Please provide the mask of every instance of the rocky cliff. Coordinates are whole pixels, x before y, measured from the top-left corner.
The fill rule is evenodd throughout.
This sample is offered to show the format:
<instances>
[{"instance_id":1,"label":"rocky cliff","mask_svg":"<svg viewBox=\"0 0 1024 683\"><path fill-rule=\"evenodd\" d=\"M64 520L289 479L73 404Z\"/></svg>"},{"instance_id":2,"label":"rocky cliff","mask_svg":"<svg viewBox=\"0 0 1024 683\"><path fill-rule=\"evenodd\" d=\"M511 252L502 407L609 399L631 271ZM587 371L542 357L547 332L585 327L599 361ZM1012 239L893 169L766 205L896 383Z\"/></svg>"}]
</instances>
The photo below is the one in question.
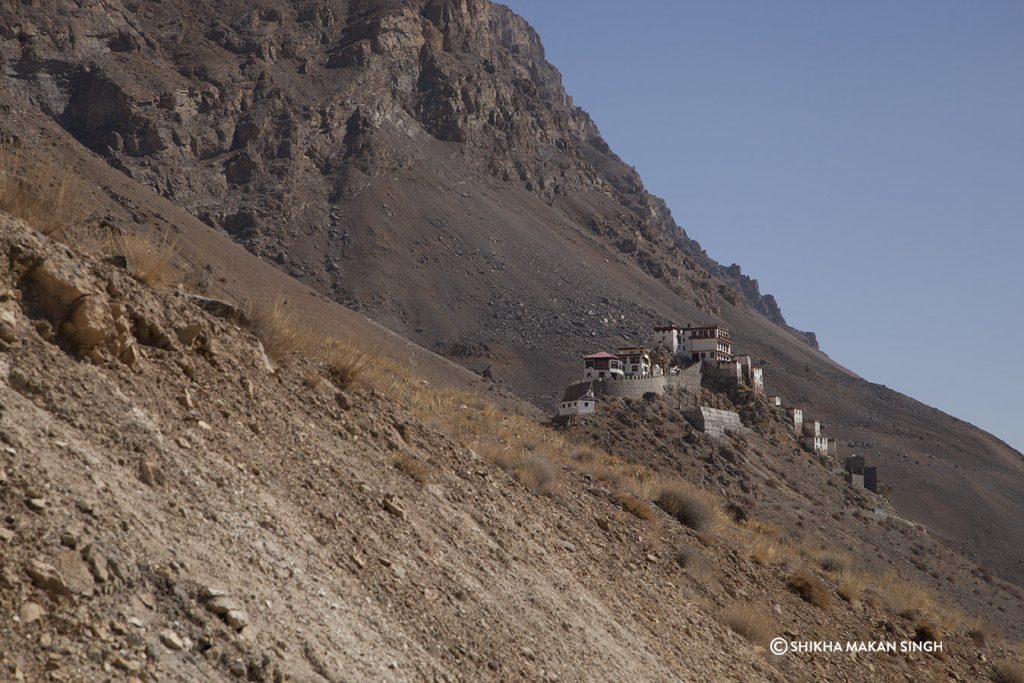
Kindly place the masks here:
<instances>
[{"instance_id":1,"label":"rocky cliff","mask_svg":"<svg viewBox=\"0 0 1024 683\"><path fill-rule=\"evenodd\" d=\"M756 283L713 262L676 224L663 202L646 192L638 174L611 151L589 116L571 102L533 29L507 8L482 0L434 0L414 2L366 2L218 3L210 14L185 1L143 7L128 3L44 3L5 15L2 51L9 87L25 94L90 149L261 254L354 304L380 309L353 281L372 275L371 265L344 262L361 228L352 217L353 201L365 195L391 216L396 207L377 191L375 179L430 177L462 186L465 193L493 180L502 191L521 190L540 201L540 220L571 220L708 313L719 313L723 305L749 305L781 325L786 324L773 298L761 294ZM445 218L422 213L406 233L396 227L394 237L404 243ZM314 242L319 263L310 263L308 242ZM458 169L443 161L454 154Z\"/></svg>"}]
</instances>

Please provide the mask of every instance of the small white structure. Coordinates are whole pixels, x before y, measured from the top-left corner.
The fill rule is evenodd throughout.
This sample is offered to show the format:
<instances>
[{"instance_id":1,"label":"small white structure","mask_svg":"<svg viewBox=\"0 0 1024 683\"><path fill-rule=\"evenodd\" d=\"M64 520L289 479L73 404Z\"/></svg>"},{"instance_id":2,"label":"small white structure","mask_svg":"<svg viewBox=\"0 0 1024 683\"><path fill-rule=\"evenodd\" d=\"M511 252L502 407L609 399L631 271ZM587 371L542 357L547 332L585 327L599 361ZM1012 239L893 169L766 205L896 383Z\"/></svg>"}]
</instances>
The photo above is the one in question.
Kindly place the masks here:
<instances>
[{"instance_id":1,"label":"small white structure","mask_svg":"<svg viewBox=\"0 0 1024 683\"><path fill-rule=\"evenodd\" d=\"M624 373L626 377L647 377L651 375L652 366L650 354L650 350L645 347L621 347L617 349L617 355L622 361L624 365Z\"/></svg>"},{"instance_id":2,"label":"small white structure","mask_svg":"<svg viewBox=\"0 0 1024 683\"><path fill-rule=\"evenodd\" d=\"M733 341L726 331L715 325L693 327L689 326L681 330L681 347L677 352L688 357L692 361L728 361L732 359L732 347Z\"/></svg>"},{"instance_id":3,"label":"small white structure","mask_svg":"<svg viewBox=\"0 0 1024 683\"><path fill-rule=\"evenodd\" d=\"M806 436L821 437L821 425L819 421L813 420L804 421L802 425L802 434Z\"/></svg>"},{"instance_id":4,"label":"small white structure","mask_svg":"<svg viewBox=\"0 0 1024 683\"><path fill-rule=\"evenodd\" d=\"M767 396L768 404L774 407L782 407L782 400L780 396L777 395Z\"/></svg>"},{"instance_id":5,"label":"small white structure","mask_svg":"<svg viewBox=\"0 0 1024 683\"><path fill-rule=\"evenodd\" d=\"M740 366L743 379L747 385L757 393L764 393L763 368L755 367L751 356L747 355L734 355L732 360Z\"/></svg>"},{"instance_id":6,"label":"small white structure","mask_svg":"<svg viewBox=\"0 0 1024 683\"><path fill-rule=\"evenodd\" d=\"M819 455L828 455L828 439L823 436L806 434L802 437L801 442L805 449Z\"/></svg>"},{"instance_id":7,"label":"small white structure","mask_svg":"<svg viewBox=\"0 0 1024 683\"><path fill-rule=\"evenodd\" d=\"M762 394L765 392L764 387L763 368L759 367L753 367L751 370L751 374L749 378L749 383L754 392Z\"/></svg>"},{"instance_id":8,"label":"small white structure","mask_svg":"<svg viewBox=\"0 0 1024 683\"><path fill-rule=\"evenodd\" d=\"M674 325L668 325L666 326L655 326L652 338L652 347L664 346L674 357L679 350L682 343L682 328Z\"/></svg>"},{"instance_id":9,"label":"small white structure","mask_svg":"<svg viewBox=\"0 0 1024 683\"><path fill-rule=\"evenodd\" d=\"M794 407L789 407L786 412L793 426L793 431L798 434L802 434L803 418L802 410Z\"/></svg>"},{"instance_id":10,"label":"small white structure","mask_svg":"<svg viewBox=\"0 0 1024 683\"><path fill-rule=\"evenodd\" d=\"M830 457L837 459L837 442L835 438L827 438L827 452Z\"/></svg>"},{"instance_id":11,"label":"small white structure","mask_svg":"<svg viewBox=\"0 0 1024 683\"><path fill-rule=\"evenodd\" d=\"M622 360L616 355L604 352L584 356L584 379L589 380L599 379L600 380L611 380L624 378L624 365Z\"/></svg>"},{"instance_id":12,"label":"small white structure","mask_svg":"<svg viewBox=\"0 0 1024 683\"><path fill-rule=\"evenodd\" d=\"M559 416L565 416L591 414L596 411L596 398L590 383L581 383L567 388L559 405L558 410Z\"/></svg>"}]
</instances>

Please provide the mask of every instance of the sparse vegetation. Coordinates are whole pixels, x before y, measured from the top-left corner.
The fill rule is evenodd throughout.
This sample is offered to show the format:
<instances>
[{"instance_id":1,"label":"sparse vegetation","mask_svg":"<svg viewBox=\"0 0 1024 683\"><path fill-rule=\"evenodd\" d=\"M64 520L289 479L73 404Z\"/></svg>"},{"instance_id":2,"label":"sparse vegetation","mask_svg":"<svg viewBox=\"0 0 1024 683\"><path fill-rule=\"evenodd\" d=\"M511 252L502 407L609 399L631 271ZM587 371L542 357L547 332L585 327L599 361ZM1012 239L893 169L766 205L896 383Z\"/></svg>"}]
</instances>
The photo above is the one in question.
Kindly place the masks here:
<instances>
[{"instance_id":1,"label":"sparse vegetation","mask_svg":"<svg viewBox=\"0 0 1024 683\"><path fill-rule=\"evenodd\" d=\"M330 380L339 388L351 387L364 377L372 366L377 366L377 376L383 378L385 361L381 358L368 353L353 345L337 339L326 338L314 330L299 325L287 308L286 302L278 297L272 304L266 303L251 305L247 308L246 315L251 322L253 330L260 339L268 356L279 363L297 355L306 356L322 363ZM395 370L388 364L388 370Z\"/></svg>"},{"instance_id":2,"label":"sparse vegetation","mask_svg":"<svg viewBox=\"0 0 1024 683\"><path fill-rule=\"evenodd\" d=\"M425 462L408 454L401 454L394 459L394 463L395 467L409 476L416 481L422 484L430 483L431 475L431 469Z\"/></svg>"},{"instance_id":3,"label":"sparse vegetation","mask_svg":"<svg viewBox=\"0 0 1024 683\"><path fill-rule=\"evenodd\" d=\"M624 509L640 519L647 521L651 521L656 517L654 509L647 503L628 493L619 493L615 495L615 499Z\"/></svg>"},{"instance_id":4,"label":"sparse vegetation","mask_svg":"<svg viewBox=\"0 0 1024 683\"><path fill-rule=\"evenodd\" d=\"M715 507L706 494L680 479L664 484L656 500L657 504L665 511L687 527L699 532L710 532L715 524Z\"/></svg>"},{"instance_id":5,"label":"sparse vegetation","mask_svg":"<svg viewBox=\"0 0 1024 683\"><path fill-rule=\"evenodd\" d=\"M788 576L786 583L787 587L807 602L822 609L828 609L832 603L832 594L825 583L805 569L799 569Z\"/></svg>"},{"instance_id":6,"label":"sparse vegetation","mask_svg":"<svg viewBox=\"0 0 1024 683\"><path fill-rule=\"evenodd\" d=\"M774 621L755 607L751 605L735 605L725 609L720 615L719 620L732 630L754 644L762 646L766 646L771 638L777 635L778 628Z\"/></svg>"},{"instance_id":7,"label":"sparse vegetation","mask_svg":"<svg viewBox=\"0 0 1024 683\"><path fill-rule=\"evenodd\" d=\"M91 205L80 180L69 168L61 166L50 160L43 162L27 158L12 150L0 150L0 210L19 218L38 230L53 237L61 237L70 229L84 225L91 220Z\"/></svg>"},{"instance_id":8,"label":"sparse vegetation","mask_svg":"<svg viewBox=\"0 0 1024 683\"><path fill-rule=\"evenodd\" d=\"M845 568L835 574L837 592L840 597L854 607L860 606L867 582L866 577L862 574L851 569Z\"/></svg>"},{"instance_id":9,"label":"sparse vegetation","mask_svg":"<svg viewBox=\"0 0 1024 683\"><path fill-rule=\"evenodd\" d=\"M930 591L917 584L901 580L890 574L884 584L888 586L885 597L887 605L898 615L904 618L912 619L933 611L935 604L934 599Z\"/></svg>"},{"instance_id":10,"label":"sparse vegetation","mask_svg":"<svg viewBox=\"0 0 1024 683\"><path fill-rule=\"evenodd\" d=\"M176 253L175 243L166 234L155 240L145 235L125 235L113 236L110 250L117 255L126 257L128 273L135 279L155 287L172 285L179 280L179 272L173 263Z\"/></svg>"},{"instance_id":11,"label":"sparse vegetation","mask_svg":"<svg viewBox=\"0 0 1024 683\"><path fill-rule=\"evenodd\" d=\"M528 455L520 457L508 455L498 460L497 464L515 477L528 489L537 495L546 495L554 493L558 490L561 482L559 467L552 462L537 455Z\"/></svg>"}]
</instances>

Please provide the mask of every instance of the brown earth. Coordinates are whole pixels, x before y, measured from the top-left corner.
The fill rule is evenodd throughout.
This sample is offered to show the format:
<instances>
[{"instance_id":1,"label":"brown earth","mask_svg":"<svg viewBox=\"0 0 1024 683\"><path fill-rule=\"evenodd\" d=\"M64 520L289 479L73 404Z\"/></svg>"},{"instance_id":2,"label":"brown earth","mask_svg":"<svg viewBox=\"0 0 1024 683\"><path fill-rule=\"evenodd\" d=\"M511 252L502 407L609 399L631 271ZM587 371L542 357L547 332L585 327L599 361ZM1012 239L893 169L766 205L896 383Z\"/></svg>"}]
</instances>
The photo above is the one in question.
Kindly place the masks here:
<instances>
[{"instance_id":1,"label":"brown earth","mask_svg":"<svg viewBox=\"0 0 1024 683\"><path fill-rule=\"evenodd\" d=\"M832 597L841 587L810 546L766 563L749 557L749 539L771 538L771 528L709 516L701 531L690 530L653 506L643 520L626 511L612 484L587 471L585 458L554 469L548 493L541 496L446 434L446 422L371 386L333 384L326 368L303 358L275 367L251 332L203 310L183 288L154 290L116 267L84 256L0 215L0 505L4 511L0 561L0 667L11 680L652 680L977 680L992 675L992 662L1021 661L1004 641L932 603L915 610L890 606L869 588L860 600ZM872 657L853 664L844 656L767 657L755 629L795 639L912 639L923 627L944 642L944 653ZM791 590L795 568L803 565L818 593L813 605ZM737 613L755 623L751 644L724 623L739 624Z\"/></svg>"}]
</instances>

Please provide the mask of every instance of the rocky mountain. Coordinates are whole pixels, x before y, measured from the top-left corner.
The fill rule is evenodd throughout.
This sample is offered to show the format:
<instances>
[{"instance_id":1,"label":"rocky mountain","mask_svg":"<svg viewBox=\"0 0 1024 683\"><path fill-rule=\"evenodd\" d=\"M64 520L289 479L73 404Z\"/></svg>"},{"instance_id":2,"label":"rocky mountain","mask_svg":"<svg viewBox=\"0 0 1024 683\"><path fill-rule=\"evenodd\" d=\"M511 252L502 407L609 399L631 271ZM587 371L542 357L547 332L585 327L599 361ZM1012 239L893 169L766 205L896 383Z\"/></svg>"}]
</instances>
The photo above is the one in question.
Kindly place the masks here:
<instances>
[{"instance_id":1,"label":"rocky mountain","mask_svg":"<svg viewBox=\"0 0 1024 683\"><path fill-rule=\"evenodd\" d=\"M845 449L874 458L893 495L880 509L924 525L930 538L910 540L891 558L922 572L902 551L947 546L968 557L957 570L1023 583L1024 458L989 434L880 385L867 383L817 350L814 336L788 327L777 302L737 265L718 265L677 225L664 203L646 192L638 174L611 151L589 116L571 103L534 30L505 7L481 0L140 1L38 0L0 8L0 146L40 155L86 179L102 228L171 237L186 268L189 288L242 303L280 296L309 327L370 343L433 384L483 391L510 410L538 417L577 373L580 353L645 340L654 323L719 321L731 330L739 348L764 361L769 389L822 421ZM678 470L693 481L720 486L766 515L783 502L772 490L742 491L743 476L724 478L688 465ZM616 452L651 466L655 459L697 457L679 444ZM803 518L781 517L778 522L806 524L820 498L831 516L842 503L808 494L799 499ZM985 610L1001 614L1021 609L1004 589L984 597ZM760 471L785 452L778 443L753 460ZM853 544L872 536L868 527L848 536ZM473 375L489 367L492 382Z\"/></svg>"}]
</instances>

